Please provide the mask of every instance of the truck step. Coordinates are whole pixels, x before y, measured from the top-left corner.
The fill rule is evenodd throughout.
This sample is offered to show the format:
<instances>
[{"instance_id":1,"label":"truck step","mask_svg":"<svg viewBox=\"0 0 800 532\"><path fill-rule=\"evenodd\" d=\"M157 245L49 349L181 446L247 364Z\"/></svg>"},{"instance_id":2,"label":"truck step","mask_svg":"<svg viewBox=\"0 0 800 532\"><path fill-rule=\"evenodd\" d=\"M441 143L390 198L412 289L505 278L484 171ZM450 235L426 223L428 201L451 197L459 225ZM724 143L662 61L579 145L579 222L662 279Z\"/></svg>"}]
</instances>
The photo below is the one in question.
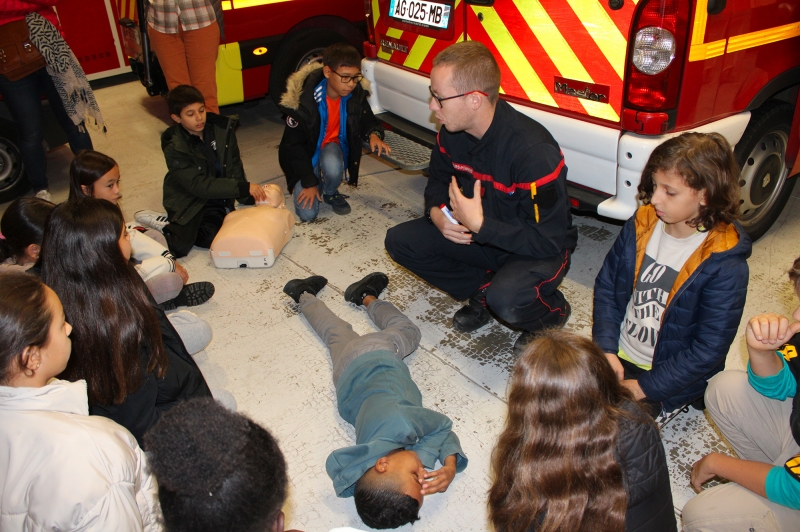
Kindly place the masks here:
<instances>
[{"instance_id":1,"label":"truck step","mask_svg":"<svg viewBox=\"0 0 800 532\"><path fill-rule=\"evenodd\" d=\"M390 146L393 151L389 154L381 154L381 158L405 170L422 170L427 168L429 164L431 152L431 148L425 146L391 131L385 131L385 135L384 142ZM364 148L369 152L369 144L364 142Z\"/></svg>"}]
</instances>

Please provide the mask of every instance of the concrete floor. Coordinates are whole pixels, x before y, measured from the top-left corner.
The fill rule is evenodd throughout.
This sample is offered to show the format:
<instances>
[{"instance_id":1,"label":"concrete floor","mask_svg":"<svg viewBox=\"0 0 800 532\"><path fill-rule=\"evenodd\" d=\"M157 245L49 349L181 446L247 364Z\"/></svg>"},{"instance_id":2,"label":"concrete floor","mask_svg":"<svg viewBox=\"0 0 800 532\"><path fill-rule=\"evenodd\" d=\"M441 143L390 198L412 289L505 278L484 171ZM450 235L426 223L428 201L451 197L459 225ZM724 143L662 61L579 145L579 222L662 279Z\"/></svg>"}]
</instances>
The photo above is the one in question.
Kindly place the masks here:
<instances>
[{"instance_id":1,"label":"concrete floor","mask_svg":"<svg viewBox=\"0 0 800 532\"><path fill-rule=\"evenodd\" d=\"M234 394L240 410L270 429L279 441L288 462L291 487L286 507L287 527L317 532L345 526L364 528L350 499L337 499L323 467L330 450L354 443L354 430L338 416L327 350L281 290L288 279L318 274L330 279L320 297L361 334L375 330L363 311L343 301L343 290L354 280L374 270L387 272L391 281L384 296L412 318L423 332L420 348L406 360L428 406L450 416L471 465L456 478L447 493L427 497L414 531L487 531L486 493L490 484L489 461L491 450L504 422L507 378L514 361L510 349L517 334L495 323L471 335L457 333L448 325L459 304L393 263L382 247L386 229L422 214L425 177L420 173L402 172L371 156L364 156L359 188L343 187L353 208L351 215L337 216L324 204L317 221L296 226L295 235L271 269L216 270L207 251L196 249L182 261L194 281L212 281L218 290L210 303L191 309L213 325L214 342L196 358L212 388L226 388ZM160 133L170 124L164 100L149 97L137 82L100 89L96 94L108 127L107 135L91 131L95 147L120 163L124 198L121 204L128 220L141 208L161 210L161 184L166 169L159 142ZM767 311L789 313L797 304L784 272L800 253L800 186L775 225L753 248L746 317ZM578 215L573 219L581 235L570 272L562 286L574 309L567 328L590 336L592 285L604 257L619 232L621 226ZM283 126L279 112L269 100L223 108L223 114L239 114L241 121L238 138L249 181L286 185L276 157ZM727 449L702 412L690 411L663 429L677 513L693 494L688 484L692 463L711 450ZM62 146L49 154L49 174L54 201L66 200L70 150ZM727 358L727 368L744 368L746 357L743 335L744 321Z\"/></svg>"}]
</instances>

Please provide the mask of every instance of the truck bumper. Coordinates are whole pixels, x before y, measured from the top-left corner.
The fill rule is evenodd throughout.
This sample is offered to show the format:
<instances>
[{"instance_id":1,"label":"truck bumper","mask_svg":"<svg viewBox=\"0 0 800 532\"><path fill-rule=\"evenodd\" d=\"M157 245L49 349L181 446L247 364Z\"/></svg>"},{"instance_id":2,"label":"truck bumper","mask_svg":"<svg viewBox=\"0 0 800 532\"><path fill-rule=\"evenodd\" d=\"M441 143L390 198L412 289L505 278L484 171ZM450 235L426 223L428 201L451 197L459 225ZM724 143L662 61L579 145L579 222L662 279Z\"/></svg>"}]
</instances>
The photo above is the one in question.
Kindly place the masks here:
<instances>
[{"instance_id":1,"label":"truck bumper","mask_svg":"<svg viewBox=\"0 0 800 532\"><path fill-rule=\"evenodd\" d=\"M633 214L638 206L637 189L641 174L654 148L679 132L657 136L644 136L525 106L512 103L513 107L546 127L560 145L568 168L568 181L578 186L586 196L587 191L597 191L597 214L624 221ZM435 132L439 126L434 115L429 109L429 77L373 59L362 59L362 73L371 83L369 102L375 114L387 112ZM744 112L691 130L701 132L719 132L734 146L740 139L750 118L750 112ZM584 205L586 198L579 198Z\"/></svg>"}]
</instances>

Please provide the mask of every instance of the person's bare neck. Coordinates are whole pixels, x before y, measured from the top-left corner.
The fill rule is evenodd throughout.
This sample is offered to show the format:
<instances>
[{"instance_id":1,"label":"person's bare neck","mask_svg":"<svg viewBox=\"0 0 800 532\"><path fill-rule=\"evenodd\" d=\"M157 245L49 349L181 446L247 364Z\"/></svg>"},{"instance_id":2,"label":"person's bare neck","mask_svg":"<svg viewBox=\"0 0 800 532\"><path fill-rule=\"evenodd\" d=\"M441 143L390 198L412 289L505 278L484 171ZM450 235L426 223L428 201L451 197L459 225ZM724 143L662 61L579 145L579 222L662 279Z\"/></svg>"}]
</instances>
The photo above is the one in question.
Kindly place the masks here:
<instances>
[{"instance_id":1,"label":"person's bare neck","mask_svg":"<svg viewBox=\"0 0 800 532\"><path fill-rule=\"evenodd\" d=\"M495 104L481 109L472 125L464 130L467 133L478 139L482 138L488 130L492 123L496 108Z\"/></svg>"}]
</instances>

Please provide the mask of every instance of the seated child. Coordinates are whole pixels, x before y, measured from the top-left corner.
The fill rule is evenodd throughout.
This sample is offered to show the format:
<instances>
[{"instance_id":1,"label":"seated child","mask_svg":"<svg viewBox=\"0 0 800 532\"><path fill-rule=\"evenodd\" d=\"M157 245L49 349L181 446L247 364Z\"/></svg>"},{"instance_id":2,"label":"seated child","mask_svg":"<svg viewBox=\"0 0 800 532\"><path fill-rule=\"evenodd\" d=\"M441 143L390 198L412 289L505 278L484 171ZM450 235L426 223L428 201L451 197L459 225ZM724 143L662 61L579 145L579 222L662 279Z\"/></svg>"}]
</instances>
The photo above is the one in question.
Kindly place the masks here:
<instances>
[{"instance_id":1,"label":"seated child","mask_svg":"<svg viewBox=\"0 0 800 532\"><path fill-rule=\"evenodd\" d=\"M731 481L704 491L685 505L682 514L685 530L689 532L712 530L721 532L744 530L787 532L800 529L800 395L797 388L800 381L800 306L792 314L793 324L787 317L776 314L763 314L750 319L746 328L746 341L749 355L748 372L729 370L718 374L709 383L705 398L710 415L739 458L714 452L704 457L693 466L691 485L698 491L702 490L702 484L716 476ZM800 299L800 256L788 273L795 292Z\"/></svg>"},{"instance_id":2,"label":"seated child","mask_svg":"<svg viewBox=\"0 0 800 532\"><path fill-rule=\"evenodd\" d=\"M49 201L35 197L21 197L11 202L0 220L0 271L25 271L29 269L37 262L39 258L44 230L48 219L55 205Z\"/></svg>"},{"instance_id":3,"label":"seated child","mask_svg":"<svg viewBox=\"0 0 800 532\"><path fill-rule=\"evenodd\" d=\"M171 118L177 123L162 133L161 142L168 170L163 184L163 205L167 212L165 220L164 214L151 211L140 211L134 214L136 221L146 226L162 231L172 254L177 257L186 256L193 247L209 248L227 213L234 210L234 199L250 204L265 199L263 188L246 180L235 133L237 120L205 111L204 96L193 86L181 85L169 91L168 104Z\"/></svg>"},{"instance_id":4,"label":"seated child","mask_svg":"<svg viewBox=\"0 0 800 532\"><path fill-rule=\"evenodd\" d=\"M85 381L70 382L53 379L67 366L71 349L70 335L72 328L65 320L63 308L56 294L36 277L26 272L0 272L0 438L0 528L5 532L19 532L35 530L82 531L160 531L156 481L149 471L146 457L131 434L122 427L107 419L89 415Z\"/></svg>"},{"instance_id":5,"label":"seated child","mask_svg":"<svg viewBox=\"0 0 800 532\"><path fill-rule=\"evenodd\" d=\"M493 484L489 492L490 518L496 531L557 530L591 532L595 531L620 532L626 531L675 532L677 527L664 448L656 425L634 401L630 391L621 385L600 348L590 340L566 331L550 330L539 334L517 361L509 384L507 421L492 455Z\"/></svg>"},{"instance_id":6,"label":"seated child","mask_svg":"<svg viewBox=\"0 0 800 532\"><path fill-rule=\"evenodd\" d=\"M315 295L328 283L324 277L317 276L289 281L283 291L295 300L311 326L329 348L340 416L356 428L356 445L336 450L329 455L325 467L339 497L354 496L357 511L364 523L375 529L393 528L416 521L425 495L445 491L457 473L468 465L449 417L422 407L421 394L402 360L417 348L421 336L418 328L390 303L376 298L389 283L384 273L372 273L345 290L345 300L366 307L367 313L381 331L360 336L353 331L350 324L338 318ZM438 471L425 471L433 468L437 459L443 465Z\"/></svg>"},{"instance_id":7,"label":"seated child","mask_svg":"<svg viewBox=\"0 0 800 532\"><path fill-rule=\"evenodd\" d=\"M145 437L151 467L156 476L166 532L214 532L224 530L247 532L284 532L284 515L281 508L286 498L288 481L284 457L276 441L269 432L245 416L231 412L212 399L193 399L181 403L161 417Z\"/></svg>"},{"instance_id":8,"label":"seated child","mask_svg":"<svg viewBox=\"0 0 800 532\"><path fill-rule=\"evenodd\" d=\"M128 225L131 247L131 257L136 269L147 285L156 302L166 310L171 310L179 306L192 306L199 305L210 299L214 292L214 284L207 282L186 284L190 275L175 259L166 247L157 241L164 238L162 234L152 229L143 233ZM70 188L69 201L74 201L78 198L92 197L109 201L117 205L122 196L120 188L120 169L115 160L105 154L91 150L85 150L78 153L70 165Z\"/></svg>"},{"instance_id":9,"label":"seated child","mask_svg":"<svg viewBox=\"0 0 800 532\"><path fill-rule=\"evenodd\" d=\"M105 200L82 198L59 205L53 212L45 232L42 248L42 278L59 296L73 328L73 355L61 377L68 380L84 379L87 383L90 414L106 416L127 428L139 441L161 414L182 400L194 397L210 397L211 393L200 370L161 308L155 304L141 279L130 263L130 239L119 207Z\"/></svg>"},{"instance_id":10,"label":"seated child","mask_svg":"<svg viewBox=\"0 0 800 532\"><path fill-rule=\"evenodd\" d=\"M707 381L722 369L743 313L749 274L747 262L751 249L751 240L735 220L739 209L738 165L726 140L719 134L684 133L663 143L654 150L643 172L639 186L639 199L643 204L625 225L606 258L595 282L592 338L605 352L616 374L637 400L644 401L653 418L693 402L700 409Z\"/></svg>"},{"instance_id":11,"label":"seated child","mask_svg":"<svg viewBox=\"0 0 800 532\"><path fill-rule=\"evenodd\" d=\"M289 77L286 92L282 95L280 108L287 116L284 134L279 147L279 162L286 176L288 191L293 194L296 213L303 222L317 218L320 200L332 206L334 213L341 215L348 214L352 209L338 189L346 170L349 175L349 185L357 186L363 141L368 141L372 151L389 153L391 149L383 141L383 128L375 117L367 100L369 84L360 72L361 58L355 47L345 43L336 43L324 50L322 64L310 63Z\"/></svg>"}]
</instances>

